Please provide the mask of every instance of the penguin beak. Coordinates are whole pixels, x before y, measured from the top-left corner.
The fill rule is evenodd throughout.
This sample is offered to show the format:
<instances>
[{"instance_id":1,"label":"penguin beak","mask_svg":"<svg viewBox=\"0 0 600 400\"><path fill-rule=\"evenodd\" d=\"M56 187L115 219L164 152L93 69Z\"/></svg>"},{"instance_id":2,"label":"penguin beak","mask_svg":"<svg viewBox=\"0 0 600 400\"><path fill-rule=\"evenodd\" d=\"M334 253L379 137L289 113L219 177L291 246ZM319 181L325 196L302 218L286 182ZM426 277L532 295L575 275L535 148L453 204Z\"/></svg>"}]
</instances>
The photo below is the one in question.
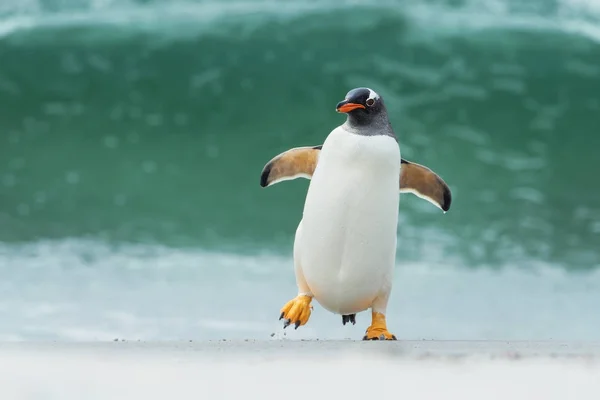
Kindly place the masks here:
<instances>
[{"instance_id":1,"label":"penguin beak","mask_svg":"<svg viewBox=\"0 0 600 400\"><path fill-rule=\"evenodd\" d=\"M361 104L348 102L349 101L346 100L339 102L336 107L336 111L342 113L347 113L355 109L360 108L365 109L366 107L365 106Z\"/></svg>"}]
</instances>

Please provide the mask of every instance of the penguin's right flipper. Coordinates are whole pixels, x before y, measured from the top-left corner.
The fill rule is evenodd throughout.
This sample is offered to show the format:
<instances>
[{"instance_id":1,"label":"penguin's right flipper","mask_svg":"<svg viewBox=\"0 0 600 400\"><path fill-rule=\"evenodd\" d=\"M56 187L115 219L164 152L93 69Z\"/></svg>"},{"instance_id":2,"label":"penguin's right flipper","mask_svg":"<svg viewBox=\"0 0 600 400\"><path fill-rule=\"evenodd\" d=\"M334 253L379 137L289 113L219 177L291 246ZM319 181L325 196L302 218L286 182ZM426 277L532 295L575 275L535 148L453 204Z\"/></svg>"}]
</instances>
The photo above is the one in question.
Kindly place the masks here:
<instances>
[{"instance_id":1,"label":"penguin's right flipper","mask_svg":"<svg viewBox=\"0 0 600 400\"><path fill-rule=\"evenodd\" d=\"M321 145L318 146L312 146L292 148L276 156L267 163L262 170L260 182L261 187L267 187L285 180L292 180L298 178L302 178L311 179L313 173L316 167L320 151L322 147Z\"/></svg>"},{"instance_id":2,"label":"penguin's right flipper","mask_svg":"<svg viewBox=\"0 0 600 400\"><path fill-rule=\"evenodd\" d=\"M402 159L401 160L400 193L411 193L433 204L445 212L449 210L452 200L451 190L441 177L425 166Z\"/></svg>"}]
</instances>

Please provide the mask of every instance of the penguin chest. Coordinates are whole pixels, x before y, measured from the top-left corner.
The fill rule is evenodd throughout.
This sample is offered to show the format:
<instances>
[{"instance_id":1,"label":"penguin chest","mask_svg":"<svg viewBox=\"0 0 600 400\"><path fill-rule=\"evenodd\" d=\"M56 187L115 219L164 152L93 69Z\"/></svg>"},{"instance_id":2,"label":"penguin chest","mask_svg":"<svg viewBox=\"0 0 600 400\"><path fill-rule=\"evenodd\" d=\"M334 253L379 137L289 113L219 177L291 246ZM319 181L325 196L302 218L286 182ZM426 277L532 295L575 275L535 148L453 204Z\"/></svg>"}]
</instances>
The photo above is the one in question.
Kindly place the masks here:
<instances>
[{"instance_id":1,"label":"penguin chest","mask_svg":"<svg viewBox=\"0 0 600 400\"><path fill-rule=\"evenodd\" d=\"M331 311L344 314L359 312L368 308L384 287L389 286L395 259L399 195L400 153L397 142L389 136L359 136L338 128L331 133L323 145L318 164L309 186L304 209L298 253L306 281L319 303Z\"/></svg>"}]
</instances>

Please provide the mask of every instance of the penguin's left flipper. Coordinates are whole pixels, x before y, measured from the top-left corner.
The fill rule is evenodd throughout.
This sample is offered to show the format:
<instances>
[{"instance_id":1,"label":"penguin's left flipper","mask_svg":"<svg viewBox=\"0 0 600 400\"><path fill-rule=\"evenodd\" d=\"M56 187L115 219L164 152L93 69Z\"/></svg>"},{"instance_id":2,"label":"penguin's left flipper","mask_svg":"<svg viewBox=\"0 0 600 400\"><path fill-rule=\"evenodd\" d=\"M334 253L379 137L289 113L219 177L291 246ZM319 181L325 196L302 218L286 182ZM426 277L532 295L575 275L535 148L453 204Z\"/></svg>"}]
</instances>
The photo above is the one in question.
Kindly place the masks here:
<instances>
[{"instance_id":1,"label":"penguin's left flipper","mask_svg":"<svg viewBox=\"0 0 600 400\"><path fill-rule=\"evenodd\" d=\"M423 199L428 201L445 212L449 210L452 201L451 190L441 177L440 177L427 167L401 159L400 190L401 193L411 193Z\"/></svg>"},{"instance_id":2,"label":"penguin's left flipper","mask_svg":"<svg viewBox=\"0 0 600 400\"><path fill-rule=\"evenodd\" d=\"M311 179L315 169L322 146L310 146L293 148L282 153L276 156L265 165L261 173L260 183L261 187L266 187L287 180L292 180L298 178L302 178Z\"/></svg>"}]
</instances>

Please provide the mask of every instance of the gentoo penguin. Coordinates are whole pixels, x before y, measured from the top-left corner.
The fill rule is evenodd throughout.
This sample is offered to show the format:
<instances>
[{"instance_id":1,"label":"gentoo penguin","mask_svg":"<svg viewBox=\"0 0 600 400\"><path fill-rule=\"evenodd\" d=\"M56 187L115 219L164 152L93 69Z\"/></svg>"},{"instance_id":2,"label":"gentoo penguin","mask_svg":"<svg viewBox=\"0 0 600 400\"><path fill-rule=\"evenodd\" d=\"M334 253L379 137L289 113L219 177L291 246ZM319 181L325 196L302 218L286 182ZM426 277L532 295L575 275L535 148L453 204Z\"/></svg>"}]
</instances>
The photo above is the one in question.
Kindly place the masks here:
<instances>
[{"instance_id":1,"label":"gentoo penguin","mask_svg":"<svg viewBox=\"0 0 600 400\"><path fill-rule=\"evenodd\" d=\"M301 177L310 179L301 221L297 228L293 248L293 255L298 294L280 309L280 320L284 319L284 328L292 324L297 328L307 323L311 314L313 298L328 311L342 315L342 323L355 323L355 314L371 308L372 322L362 340L397 340L386 327L386 311L391 290L396 251L399 193L412 193L430 202L445 212L449 209L451 202L451 191L444 181L428 168L402 159L398 142L389 120L383 98L369 88L355 88L347 93L345 99L337 104L336 111L347 114L346 121L331 132L322 145L293 148L274 157L264 166L259 185L266 187L282 181Z\"/></svg>"}]
</instances>

